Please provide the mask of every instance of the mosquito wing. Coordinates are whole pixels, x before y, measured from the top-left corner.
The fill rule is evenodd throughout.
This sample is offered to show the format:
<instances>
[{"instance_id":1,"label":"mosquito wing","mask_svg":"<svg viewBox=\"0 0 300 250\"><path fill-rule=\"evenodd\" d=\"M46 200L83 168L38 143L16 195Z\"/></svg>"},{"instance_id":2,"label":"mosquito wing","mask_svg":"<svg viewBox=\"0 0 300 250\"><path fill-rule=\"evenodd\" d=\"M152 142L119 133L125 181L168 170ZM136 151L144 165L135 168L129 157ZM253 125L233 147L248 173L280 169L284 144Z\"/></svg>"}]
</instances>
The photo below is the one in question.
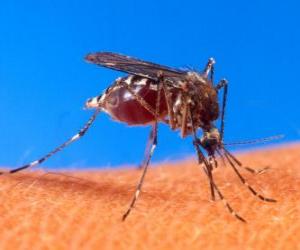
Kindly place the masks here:
<instances>
[{"instance_id":1,"label":"mosquito wing","mask_svg":"<svg viewBox=\"0 0 300 250\"><path fill-rule=\"evenodd\" d=\"M113 69L131 74L136 75L154 80L157 80L157 77L160 71L165 78L172 78L181 77L188 72L187 71L176 69L169 67L145 61L131 57L115 53L109 52L101 52L97 53L88 54L85 58L87 61L101 66Z\"/></svg>"}]
</instances>

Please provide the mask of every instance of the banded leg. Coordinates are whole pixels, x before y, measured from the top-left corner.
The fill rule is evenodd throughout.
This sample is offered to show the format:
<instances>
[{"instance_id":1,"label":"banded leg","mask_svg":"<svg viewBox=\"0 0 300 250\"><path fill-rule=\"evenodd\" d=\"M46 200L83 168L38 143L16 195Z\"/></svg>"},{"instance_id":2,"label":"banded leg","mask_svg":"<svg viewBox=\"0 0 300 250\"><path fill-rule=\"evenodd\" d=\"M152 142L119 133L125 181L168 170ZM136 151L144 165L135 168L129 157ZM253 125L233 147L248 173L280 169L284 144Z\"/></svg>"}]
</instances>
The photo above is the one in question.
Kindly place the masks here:
<instances>
[{"instance_id":1,"label":"banded leg","mask_svg":"<svg viewBox=\"0 0 300 250\"><path fill-rule=\"evenodd\" d=\"M247 166L245 166L233 155L226 149L224 147L222 148L225 153L226 154L241 168L242 168L253 174L260 174L268 170L269 168L270 167L266 167L259 169L254 169ZM219 150L217 150L218 153L222 158L223 156Z\"/></svg>"},{"instance_id":2,"label":"banded leg","mask_svg":"<svg viewBox=\"0 0 300 250\"><path fill-rule=\"evenodd\" d=\"M247 223L247 221L236 212L235 211L228 202L223 195L215 183L213 183L214 187L216 190L220 198L223 202L224 206L227 208L231 215L232 215L238 219L239 220L245 223Z\"/></svg>"},{"instance_id":3,"label":"banded leg","mask_svg":"<svg viewBox=\"0 0 300 250\"><path fill-rule=\"evenodd\" d=\"M162 90L164 91L165 98L167 105L168 112L168 116L169 118L168 123L171 127L171 129L174 129L175 126L174 121L174 113L172 109L172 105L171 94L167 88L165 82L161 82L162 86ZM144 163L148 157L149 151L150 153L150 148L152 147L153 143L151 139L151 132L149 138L150 139L148 139L144 155L144 160L142 161L142 165L141 163L138 168L141 169L143 168L144 164ZM154 112L155 114L155 111Z\"/></svg>"},{"instance_id":4,"label":"banded leg","mask_svg":"<svg viewBox=\"0 0 300 250\"><path fill-rule=\"evenodd\" d=\"M149 164L155 149L157 145L157 137L158 125L158 121L157 116L158 118L160 101L161 95L160 97L162 86L162 79L160 79L158 83L158 90L156 103L155 112L155 121L152 127L151 133L150 136L150 143L151 147L149 147L150 151L146 153L146 157L143 162L142 169L143 167L143 172L136 188L135 193L130 204L128 209L127 210L123 215L122 219L123 221L127 218L134 206L140 194L144 180L145 177L148 169Z\"/></svg>"},{"instance_id":5,"label":"banded leg","mask_svg":"<svg viewBox=\"0 0 300 250\"><path fill-rule=\"evenodd\" d=\"M210 181L211 186L217 193L220 198L224 204L225 207L227 208L231 215L232 215L242 222L246 223L246 220L242 217L233 209L229 203L225 198L212 178L212 174L209 170L209 166L208 168L206 164L204 165L207 167L203 167L203 169L205 173L208 177ZM202 159L200 158L204 157L205 158L204 156L201 151L200 148L199 144L195 143L195 148L197 152L198 158ZM206 159L205 159L204 163L207 162ZM210 176L211 174L211 178Z\"/></svg>"},{"instance_id":6,"label":"banded leg","mask_svg":"<svg viewBox=\"0 0 300 250\"><path fill-rule=\"evenodd\" d=\"M198 143L197 142L196 134L194 134L194 139L193 143L196 151L197 152L198 162L200 164L204 163L203 164L205 165L205 169L204 169L206 174L207 174L209 181L210 186L211 198L214 202L215 200L214 186L213 184L214 182L212 172L212 166L207 160L201 150Z\"/></svg>"},{"instance_id":7,"label":"banded leg","mask_svg":"<svg viewBox=\"0 0 300 250\"><path fill-rule=\"evenodd\" d=\"M284 135L275 135L277 136L272 136L258 139L241 141L229 143L223 143L223 149L228 155L239 167L244 169L252 173L253 174L259 174L263 173L269 169L271 168L269 166L259 169L254 169L247 166L243 166L243 164L233 155L227 150L226 150L224 146L243 145L261 143L265 143L274 140L280 139L284 137Z\"/></svg>"},{"instance_id":8,"label":"banded leg","mask_svg":"<svg viewBox=\"0 0 300 250\"><path fill-rule=\"evenodd\" d=\"M185 109L184 111L185 115L183 121L186 125L188 119L188 117L191 122L193 133L193 138L194 136L193 143L193 144L197 153L198 159L198 163L201 164L203 163L205 165L206 171L209 181L210 188L211 194L211 198L214 202L215 200L215 195L214 191L212 169L213 171L213 166L211 162L211 159L209 159L210 161L207 160L201 150L199 146L201 143L199 139L196 134L196 130L194 126L191 112L189 104L188 105L187 100L186 98L184 99L185 103Z\"/></svg>"},{"instance_id":9,"label":"banded leg","mask_svg":"<svg viewBox=\"0 0 300 250\"><path fill-rule=\"evenodd\" d=\"M32 162L23 166L10 170L6 172L0 172L0 175L5 174L12 174L28 168L34 167L44 162L52 156L58 152L62 150L69 145L80 138L85 135L85 134L88 130L95 120L97 116L100 112L102 110L98 109L97 109L87 122L80 131L68 140L47 154L39 159Z\"/></svg>"},{"instance_id":10,"label":"banded leg","mask_svg":"<svg viewBox=\"0 0 300 250\"><path fill-rule=\"evenodd\" d=\"M252 194L262 200L268 202L276 202L276 200L274 199L269 198L265 197L257 192L257 191L252 188L245 179L240 173L226 152L225 150L225 156L229 163L232 168L236 174L239 178L241 182L245 185Z\"/></svg>"},{"instance_id":11,"label":"banded leg","mask_svg":"<svg viewBox=\"0 0 300 250\"><path fill-rule=\"evenodd\" d=\"M151 147L149 147L149 151L147 152L146 153L145 158L142 165L143 172L141 177L136 188L135 193L131 202L128 209L127 210L124 214L122 218L123 222L125 220L130 213L136 202L138 198L141 191L142 187L148 168L151 158L157 145L157 123L155 123L152 128L149 139Z\"/></svg>"},{"instance_id":12,"label":"banded leg","mask_svg":"<svg viewBox=\"0 0 300 250\"><path fill-rule=\"evenodd\" d=\"M217 185L215 183L213 179L212 178L212 173L207 169L209 169L206 164L204 165L207 167L203 167L203 169L205 173L208 177L210 181L211 187L215 190L222 201L224 205L230 213L232 215L242 222L246 223L246 220L242 217L234 210L221 192ZM205 156L201 153L201 151L198 143L194 144L197 152L198 158L199 156L201 158ZM199 153L200 151L200 155ZM210 176L211 174L211 178Z\"/></svg>"},{"instance_id":13,"label":"banded leg","mask_svg":"<svg viewBox=\"0 0 300 250\"><path fill-rule=\"evenodd\" d=\"M211 185L214 190L216 190L217 193L221 200L223 201L224 205L230 213L232 215L239 220L245 223L246 223L246 220L242 217L233 209L229 203L225 198L221 192L218 187L215 183L212 177L212 173L210 173L209 174L209 169L212 168L208 166L208 163L203 153L202 153L198 142L199 140L197 137L195 128L193 122L191 114L191 112L189 112L191 120L193 131L194 142L194 146L197 152L198 160L199 162L203 162L205 166L203 169L205 173L209 179ZM211 178L210 179L210 174L211 174Z\"/></svg>"}]
</instances>

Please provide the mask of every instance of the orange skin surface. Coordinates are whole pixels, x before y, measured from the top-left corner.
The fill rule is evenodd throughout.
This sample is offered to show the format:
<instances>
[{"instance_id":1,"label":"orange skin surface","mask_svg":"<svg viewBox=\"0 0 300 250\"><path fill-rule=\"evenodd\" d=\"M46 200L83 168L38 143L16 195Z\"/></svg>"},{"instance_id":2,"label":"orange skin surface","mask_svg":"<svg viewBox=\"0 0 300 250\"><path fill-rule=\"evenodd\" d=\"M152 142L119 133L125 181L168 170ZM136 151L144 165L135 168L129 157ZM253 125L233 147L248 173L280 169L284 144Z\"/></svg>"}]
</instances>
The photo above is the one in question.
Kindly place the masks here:
<instances>
[{"instance_id":1,"label":"orange skin surface","mask_svg":"<svg viewBox=\"0 0 300 250\"><path fill-rule=\"evenodd\" d=\"M257 175L241 170L242 174L256 190L268 197L278 199L277 203L262 202L251 194L239 181L230 167L221 166L214 171L215 181L233 208L249 222L245 225L229 214L219 199L215 202L210 201L208 181L195 159L171 164L165 163L150 167L142 192L136 206L125 222L121 220L122 214L126 211L141 173L138 169L129 169L69 172L53 174L39 171L24 172L0 177L0 215L0 249L173 249L300 249L300 144L293 144L270 149L259 150L235 155L246 165L257 169L266 166L272 166L267 172Z\"/></svg>"}]
</instances>

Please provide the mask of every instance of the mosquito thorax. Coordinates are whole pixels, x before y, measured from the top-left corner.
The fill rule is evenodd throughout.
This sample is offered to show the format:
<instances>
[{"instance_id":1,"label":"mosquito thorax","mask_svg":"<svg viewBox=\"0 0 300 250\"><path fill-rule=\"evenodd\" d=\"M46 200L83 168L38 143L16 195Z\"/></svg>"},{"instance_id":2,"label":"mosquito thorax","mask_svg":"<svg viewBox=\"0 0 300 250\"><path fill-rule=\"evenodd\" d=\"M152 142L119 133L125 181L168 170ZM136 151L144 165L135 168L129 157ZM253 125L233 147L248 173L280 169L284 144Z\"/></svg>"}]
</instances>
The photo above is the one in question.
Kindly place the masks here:
<instances>
[{"instance_id":1,"label":"mosquito thorax","mask_svg":"<svg viewBox=\"0 0 300 250\"><path fill-rule=\"evenodd\" d=\"M204 84L211 85L211 82L205 77L201 74L195 71L189 71L187 74L188 77L190 81L196 83L200 84Z\"/></svg>"}]
</instances>

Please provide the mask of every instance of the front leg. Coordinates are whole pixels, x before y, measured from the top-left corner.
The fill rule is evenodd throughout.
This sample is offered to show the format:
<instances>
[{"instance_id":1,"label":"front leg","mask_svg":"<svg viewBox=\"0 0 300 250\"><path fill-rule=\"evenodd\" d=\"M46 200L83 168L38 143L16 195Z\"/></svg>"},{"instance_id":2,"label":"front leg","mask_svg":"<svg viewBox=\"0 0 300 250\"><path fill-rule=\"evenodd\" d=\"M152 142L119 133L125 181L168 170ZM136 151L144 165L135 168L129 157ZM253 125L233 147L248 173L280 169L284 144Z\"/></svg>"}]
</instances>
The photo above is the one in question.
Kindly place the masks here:
<instances>
[{"instance_id":1,"label":"front leg","mask_svg":"<svg viewBox=\"0 0 300 250\"><path fill-rule=\"evenodd\" d=\"M215 86L215 90L218 91L222 88L224 88L222 102L221 120L220 135L220 139L221 143L223 143L224 135L225 116L225 112L227 100L228 85L228 81L226 79L223 79Z\"/></svg>"},{"instance_id":2,"label":"front leg","mask_svg":"<svg viewBox=\"0 0 300 250\"><path fill-rule=\"evenodd\" d=\"M213 58L209 58L208 62L203 72L203 74L207 79L210 72L210 80L213 85L214 77L214 68L215 60Z\"/></svg>"}]
</instances>

